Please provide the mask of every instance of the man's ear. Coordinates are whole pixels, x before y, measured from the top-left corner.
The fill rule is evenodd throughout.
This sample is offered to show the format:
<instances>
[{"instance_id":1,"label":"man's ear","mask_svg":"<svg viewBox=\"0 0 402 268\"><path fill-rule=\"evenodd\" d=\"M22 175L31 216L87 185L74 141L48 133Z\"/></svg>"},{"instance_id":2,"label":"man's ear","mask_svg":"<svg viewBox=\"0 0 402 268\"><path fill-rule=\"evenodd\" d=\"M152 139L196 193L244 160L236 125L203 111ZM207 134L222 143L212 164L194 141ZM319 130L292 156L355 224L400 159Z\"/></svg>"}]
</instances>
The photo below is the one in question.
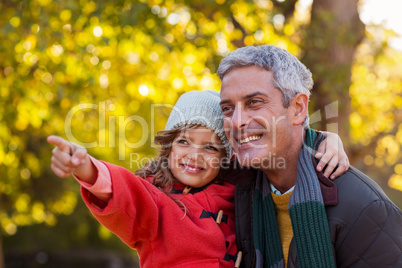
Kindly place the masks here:
<instances>
[{"instance_id":1,"label":"man's ear","mask_svg":"<svg viewBox=\"0 0 402 268\"><path fill-rule=\"evenodd\" d=\"M308 103L309 99L307 95L303 93L299 93L296 97L291 100L290 107L289 106L291 113L290 115L292 119L294 125L301 125L306 117L306 116L308 112Z\"/></svg>"}]
</instances>

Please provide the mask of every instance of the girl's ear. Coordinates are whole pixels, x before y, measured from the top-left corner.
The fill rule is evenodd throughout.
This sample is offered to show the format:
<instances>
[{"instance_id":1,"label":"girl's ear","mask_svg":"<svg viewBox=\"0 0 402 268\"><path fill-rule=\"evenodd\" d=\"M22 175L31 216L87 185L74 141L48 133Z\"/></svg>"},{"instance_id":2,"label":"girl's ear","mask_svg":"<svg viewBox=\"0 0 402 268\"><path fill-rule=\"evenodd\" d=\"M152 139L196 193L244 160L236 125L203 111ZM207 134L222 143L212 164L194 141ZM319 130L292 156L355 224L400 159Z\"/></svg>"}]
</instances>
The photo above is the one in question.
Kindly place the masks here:
<instances>
[{"instance_id":1,"label":"girl's ear","mask_svg":"<svg viewBox=\"0 0 402 268\"><path fill-rule=\"evenodd\" d=\"M306 117L306 116L308 112L308 103L309 99L307 95L303 93L299 93L295 98L293 98L290 104L290 109L292 121L294 125L301 125Z\"/></svg>"}]
</instances>

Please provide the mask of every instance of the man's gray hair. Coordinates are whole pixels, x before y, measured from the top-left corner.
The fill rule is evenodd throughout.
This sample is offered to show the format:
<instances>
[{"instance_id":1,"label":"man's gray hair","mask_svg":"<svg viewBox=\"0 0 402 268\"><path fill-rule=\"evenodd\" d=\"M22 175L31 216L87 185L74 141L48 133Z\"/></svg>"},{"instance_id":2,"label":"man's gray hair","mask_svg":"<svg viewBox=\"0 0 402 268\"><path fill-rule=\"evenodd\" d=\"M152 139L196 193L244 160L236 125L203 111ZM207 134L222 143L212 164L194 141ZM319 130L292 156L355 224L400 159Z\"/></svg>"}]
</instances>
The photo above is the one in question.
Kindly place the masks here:
<instances>
[{"instance_id":1,"label":"man's gray hair","mask_svg":"<svg viewBox=\"0 0 402 268\"><path fill-rule=\"evenodd\" d=\"M283 96L282 101L285 108L289 107L291 101L297 94L302 93L306 94L309 98L313 83L312 75L309 69L294 56L287 51L272 45L266 45L262 46L249 46L238 49L228 54L221 62L218 69L218 77L222 80L227 73L232 70L238 68L250 66L258 66L273 73L274 87L278 88L282 93ZM308 127L309 124L308 113L303 123L303 127Z\"/></svg>"}]
</instances>

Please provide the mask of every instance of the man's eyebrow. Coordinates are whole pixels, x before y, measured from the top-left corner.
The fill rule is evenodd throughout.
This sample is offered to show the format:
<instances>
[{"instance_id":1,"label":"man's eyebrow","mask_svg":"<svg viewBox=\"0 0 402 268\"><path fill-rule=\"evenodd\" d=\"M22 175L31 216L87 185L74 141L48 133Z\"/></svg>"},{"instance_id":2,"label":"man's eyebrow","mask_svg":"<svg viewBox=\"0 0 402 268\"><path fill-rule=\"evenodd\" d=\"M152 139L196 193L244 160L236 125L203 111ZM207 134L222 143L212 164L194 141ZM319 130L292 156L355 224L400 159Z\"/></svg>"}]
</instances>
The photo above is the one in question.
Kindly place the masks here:
<instances>
[{"instance_id":1,"label":"man's eyebrow","mask_svg":"<svg viewBox=\"0 0 402 268\"><path fill-rule=\"evenodd\" d=\"M254 92L250 94L246 95L242 97L242 100L245 100L256 96L261 95L268 97L269 96L265 93L259 91L255 91L257 92ZM232 102L229 100L221 100L220 103L220 105Z\"/></svg>"},{"instance_id":2,"label":"man's eyebrow","mask_svg":"<svg viewBox=\"0 0 402 268\"><path fill-rule=\"evenodd\" d=\"M228 100L221 100L219 104L222 105L223 104L230 103L230 101Z\"/></svg>"},{"instance_id":3,"label":"man's eyebrow","mask_svg":"<svg viewBox=\"0 0 402 268\"><path fill-rule=\"evenodd\" d=\"M259 95L267 96L267 94L259 91L257 91L242 97L243 100L251 98L256 96Z\"/></svg>"}]
</instances>

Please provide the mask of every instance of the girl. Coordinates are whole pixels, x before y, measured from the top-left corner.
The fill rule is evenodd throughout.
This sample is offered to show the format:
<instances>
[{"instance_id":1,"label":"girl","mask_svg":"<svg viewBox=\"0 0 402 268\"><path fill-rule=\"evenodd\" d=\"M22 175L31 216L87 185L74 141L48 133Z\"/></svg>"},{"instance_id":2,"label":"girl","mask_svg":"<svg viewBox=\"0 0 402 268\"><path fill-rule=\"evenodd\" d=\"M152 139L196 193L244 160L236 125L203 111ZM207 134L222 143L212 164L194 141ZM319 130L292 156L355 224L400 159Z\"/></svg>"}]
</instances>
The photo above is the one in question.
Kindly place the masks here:
<instances>
[{"instance_id":1,"label":"girl","mask_svg":"<svg viewBox=\"0 0 402 268\"><path fill-rule=\"evenodd\" d=\"M219 175L220 167L227 164L232 152L224 133L219 93L212 91L194 91L183 94L178 100L169 117L165 130L158 132L154 142L161 146L157 160L147 164L145 168L138 170L135 174L121 167L108 163L99 161L88 155L85 149L56 136L49 136L47 141L57 146L53 151L51 167L55 174L61 177L68 177L72 173L81 185L82 196L87 206L100 223L120 237L122 241L132 248L136 249L139 255L141 267L238 267L241 259L241 253L237 252L234 221L234 185L224 181ZM331 159L332 155L339 154L335 149L332 153L327 152L321 159ZM337 173L346 171L347 167L344 171L338 168ZM335 141L339 142L336 134Z\"/></svg>"}]
</instances>

